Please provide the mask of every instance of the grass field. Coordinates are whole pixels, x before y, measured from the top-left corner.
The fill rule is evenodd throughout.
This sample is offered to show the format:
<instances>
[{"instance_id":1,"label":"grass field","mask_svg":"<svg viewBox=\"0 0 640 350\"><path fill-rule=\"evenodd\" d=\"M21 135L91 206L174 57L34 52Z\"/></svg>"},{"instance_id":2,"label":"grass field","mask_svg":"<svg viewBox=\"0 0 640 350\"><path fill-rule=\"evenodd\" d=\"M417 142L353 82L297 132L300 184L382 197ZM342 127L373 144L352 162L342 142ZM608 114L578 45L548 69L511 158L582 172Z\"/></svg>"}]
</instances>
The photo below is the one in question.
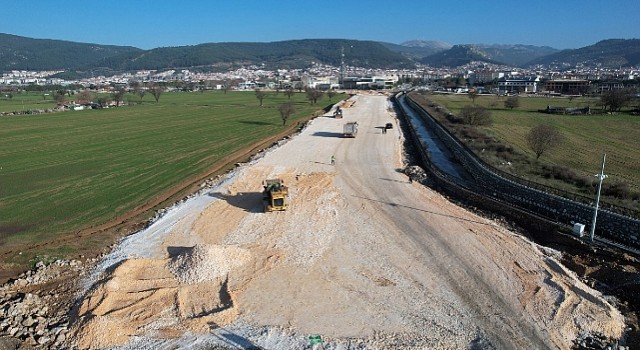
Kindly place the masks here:
<instances>
[{"instance_id":1,"label":"grass field","mask_svg":"<svg viewBox=\"0 0 640 350\"><path fill-rule=\"evenodd\" d=\"M49 108L56 108L56 103L53 94L49 93L49 95L43 97L43 93L39 92L25 92L17 93L13 92L10 99L6 93L0 93L0 112L19 112L38 109L45 110Z\"/></svg>"},{"instance_id":2,"label":"grass field","mask_svg":"<svg viewBox=\"0 0 640 350\"><path fill-rule=\"evenodd\" d=\"M607 154L605 173L609 176L605 181L610 182L626 182L635 192L640 192L640 117L622 113L611 115L607 114L593 115L553 115L536 112L540 109L544 109L549 105L555 107L595 107L598 100L591 98L576 98L571 100L567 98L519 97L520 106L511 110L504 108L504 97L490 96L479 96L474 104L483 106L490 110L493 118L493 126L482 127L491 135L514 147L517 151L527 155L533 164L536 157L526 144L525 137L531 128L539 124L548 124L554 126L565 136L566 140L561 146L543 154L540 163L563 165L573 169L578 173L587 176L592 176L599 172L603 151ZM456 94L441 95L435 94L428 97L455 113L459 112L465 104L473 104L467 95Z\"/></svg>"},{"instance_id":3,"label":"grass field","mask_svg":"<svg viewBox=\"0 0 640 350\"><path fill-rule=\"evenodd\" d=\"M282 93L269 95L261 108L254 92L237 92L179 93L163 93L158 104L147 94L141 104L107 109L63 112L37 115L0 117L0 243L4 250L47 241L80 229L106 222L144 203L164 190L194 176L204 173L226 156L276 134L284 130L278 107L289 99ZM295 102L296 113L288 119L287 125L291 125L330 104L340 100L344 95L334 96L332 102L326 97L315 105L310 105L304 94L298 93L290 100ZM66 255L65 247L57 247L57 254ZM133 101L140 101L139 96L127 96Z\"/></svg>"}]
</instances>

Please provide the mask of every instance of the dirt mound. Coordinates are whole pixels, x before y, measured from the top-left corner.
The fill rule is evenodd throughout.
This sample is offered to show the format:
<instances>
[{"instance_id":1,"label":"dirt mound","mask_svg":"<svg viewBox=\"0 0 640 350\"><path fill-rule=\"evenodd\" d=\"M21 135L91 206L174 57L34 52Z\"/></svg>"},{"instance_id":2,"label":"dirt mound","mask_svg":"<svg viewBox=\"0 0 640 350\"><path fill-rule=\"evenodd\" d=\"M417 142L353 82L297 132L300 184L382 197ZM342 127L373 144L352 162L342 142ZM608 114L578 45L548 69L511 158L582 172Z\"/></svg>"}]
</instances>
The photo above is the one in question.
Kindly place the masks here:
<instances>
[{"instance_id":1,"label":"dirt mound","mask_svg":"<svg viewBox=\"0 0 640 350\"><path fill-rule=\"evenodd\" d=\"M250 259L250 254L245 250L235 247L227 247L198 245L171 259L130 259L123 262L103 278L108 282L98 284L84 300L79 310L80 322L76 330L79 348L101 348L125 345L132 336L148 334L149 330L161 338L177 338L188 332L205 333L212 327L224 326L236 319L237 315L233 300L229 277L233 270L241 266Z\"/></svg>"},{"instance_id":2,"label":"dirt mound","mask_svg":"<svg viewBox=\"0 0 640 350\"><path fill-rule=\"evenodd\" d=\"M233 246L209 245L202 245L201 244L188 249L169 262L168 268L179 282L186 284L193 284L214 281L221 279L227 279L231 270L238 268L247 263L251 258L250 253L245 249Z\"/></svg>"}]
</instances>

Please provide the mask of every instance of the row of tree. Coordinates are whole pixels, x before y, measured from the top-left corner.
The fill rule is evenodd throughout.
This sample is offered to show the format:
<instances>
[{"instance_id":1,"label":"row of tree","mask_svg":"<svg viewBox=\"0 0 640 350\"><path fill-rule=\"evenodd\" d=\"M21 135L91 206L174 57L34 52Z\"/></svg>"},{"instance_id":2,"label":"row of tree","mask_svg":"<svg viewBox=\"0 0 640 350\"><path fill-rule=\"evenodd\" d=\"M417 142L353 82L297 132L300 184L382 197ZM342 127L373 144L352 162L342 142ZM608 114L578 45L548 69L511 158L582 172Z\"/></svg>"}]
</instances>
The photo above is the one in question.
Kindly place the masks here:
<instances>
[{"instance_id":1,"label":"row of tree","mask_svg":"<svg viewBox=\"0 0 640 350\"><path fill-rule=\"evenodd\" d=\"M124 86L116 86L108 96L103 94L101 95L89 89L82 90L76 94L74 90L68 89L58 86L54 91L54 99L58 105L62 105L66 103L67 97L74 96L75 103L82 104L95 104L101 108L107 106L110 102L114 102L117 108L122 103L127 92L136 94L142 100L148 91L152 95L157 103L162 93L166 90L166 86L157 83L147 84L143 84L137 81L131 81L127 90ZM331 99L338 93L332 89L325 92L321 90L312 88L306 88L306 94L307 98L311 104L315 104L323 98L325 94ZM284 126L290 116L296 112L295 106L293 102L289 101L278 107ZM264 99L268 96L268 91L256 88L255 93L256 98L260 101L260 107L262 107ZM289 87L282 92L290 99L295 93L294 87ZM9 98L13 98L13 92L6 92L5 95ZM302 91L303 87L301 82L296 88ZM276 88L275 93L277 94L281 91ZM43 98L47 96L43 93ZM223 89L225 93L227 89Z\"/></svg>"},{"instance_id":2,"label":"row of tree","mask_svg":"<svg viewBox=\"0 0 640 350\"><path fill-rule=\"evenodd\" d=\"M283 125L285 125L289 117L296 112L293 102L290 101L283 104L279 107L279 112L283 121ZM315 104L322 99L325 94L324 92L318 89L309 88L305 90L307 98L311 104ZM260 107L264 106L263 105L263 101L268 95L267 91L260 89L255 89L255 95L260 103ZM289 88L284 91L285 95L290 99L295 93L294 88ZM331 100L337 93L333 90L327 90L326 94ZM279 93L276 89L276 94Z\"/></svg>"},{"instance_id":3,"label":"row of tree","mask_svg":"<svg viewBox=\"0 0 640 350\"><path fill-rule=\"evenodd\" d=\"M87 89L81 91L74 96L75 102L79 104L86 104L95 103L101 108L107 106L110 102L114 102L118 108L121 105L127 92L123 87L117 87L109 95L99 94ZM157 103L159 100L161 95L166 89L165 87L158 84L154 84L144 88L137 86L133 87L132 93L133 91L142 100L148 91L152 95ZM58 105L62 105L66 103L67 97L73 96L72 90L63 89L59 89L54 91L54 99Z\"/></svg>"},{"instance_id":4,"label":"row of tree","mask_svg":"<svg viewBox=\"0 0 640 350\"><path fill-rule=\"evenodd\" d=\"M622 108L630 105L636 95L634 89L611 89L613 90L606 91L601 94L599 103L605 111L614 112L619 112ZM505 108L511 109L519 107L519 101L517 96L510 96L504 102ZM471 90L468 92L468 96L475 104L475 100L478 96L477 90ZM569 97L569 99L573 99L573 97Z\"/></svg>"},{"instance_id":5,"label":"row of tree","mask_svg":"<svg viewBox=\"0 0 640 350\"><path fill-rule=\"evenodd\" d=\"M540 158L542 154L553 148L557 147L564 141L564 136L555 128L549 125L544 124L540 124L529 131L526 136L526 141L528 146L536 154L536 159ZM475 105L465 105L460 113L461 121L465 124L476 127L477 126L492 125L492 117L490 111L483 107ZM504 107L510 109L517 108L520 104L517 96L508 97L504 102ZM477 95L469 93L469 96L474 102Z\"/></svg>"}]
</instances>

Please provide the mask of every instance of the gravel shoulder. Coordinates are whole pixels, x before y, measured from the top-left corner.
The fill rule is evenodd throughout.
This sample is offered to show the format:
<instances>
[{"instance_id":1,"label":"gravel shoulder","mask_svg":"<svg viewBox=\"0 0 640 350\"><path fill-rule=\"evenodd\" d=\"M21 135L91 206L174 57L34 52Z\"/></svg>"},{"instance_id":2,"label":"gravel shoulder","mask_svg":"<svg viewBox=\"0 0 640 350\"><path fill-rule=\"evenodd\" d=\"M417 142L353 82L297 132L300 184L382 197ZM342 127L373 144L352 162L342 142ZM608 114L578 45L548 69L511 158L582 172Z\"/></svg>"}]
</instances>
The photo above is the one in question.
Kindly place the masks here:
<instances>
[{"instance_id":1,"label":"gravel shoulder","mask_svg":"<svg viewBox=\"0 0 640 350\"><path fill-rule=\"evenodd\" d=\"M624 330L623 316L596 292L583 283L559 262L559 253L538 246L490 220L478 216L454 204L436 192L408 179L397 169L402 168L401 135L397 126L383 135L379 127L396 121L385 96L354 95L352 106L343 110L344 119L317 118L299 135L250 164L242 167L219 185L173 209L147 229L128 238L103 260L95 274L88 278L78 306L75 333L80 348L132 348L194 344L251 344L275 350L305 345L306 336L319 333L327 342L327 348L394 349L525 348L571 348L576 337L591 333L618 339ZM261 184L265 178L281 177L290 188L290 209L284 212L262 213ZM343 122L358 121L360 130L356 138L340 138ZM330 165L331 156L336 156L336 165Z\"/></svg>"}]
</instances>

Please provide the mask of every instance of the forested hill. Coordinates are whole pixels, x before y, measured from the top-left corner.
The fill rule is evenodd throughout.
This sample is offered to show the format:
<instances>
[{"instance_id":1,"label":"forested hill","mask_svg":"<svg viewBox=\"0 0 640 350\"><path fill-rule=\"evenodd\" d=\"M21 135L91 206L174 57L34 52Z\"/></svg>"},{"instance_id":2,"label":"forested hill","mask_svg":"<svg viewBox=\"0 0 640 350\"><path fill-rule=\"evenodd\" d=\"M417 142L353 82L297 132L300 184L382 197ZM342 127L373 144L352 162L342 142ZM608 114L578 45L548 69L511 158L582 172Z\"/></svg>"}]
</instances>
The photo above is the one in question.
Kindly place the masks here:
<instances>
[{"instance_id":1,"label":"forested hill","mask_svg":"<svg viewBox=\"0 0 640 350\"><path fill-rule=\"evenodd\" d=\"M557 50L547 46L536 46L515 44L511 45L501 45L495 44L491 45L481 44L470 44L466 45L455 45L450 49L422 58L420 62L436 67L455 67L467 64L474 61L502 64L510 66L522 66L533 59L539 57L555 53Z\"/></svg>"},{"instance_id":2,"label":"forested hill","mask_svg":"<svg viewBox=\"0 0 640 350\"><path fill-rule=\"evenodd\" d=\"M79 74L119 72L145 69L192 68L198 67L204 70L224 69L235 66L257 65L269 69L305 68L315 62L339 67L343 59L346 65L368 68L413 68L417 62L436 67L456 67L476 61L526 67L535 64L571 66L578 65L612 67L640 65L640 39L608 39L580 49L559 51L546 46L469 44L449 46L449 44L433 41L411 41L399 45L380 42L339 39L312 39L271 42L245 42L207 43L190 46L167 47L144 50L133 47L94 44L45 39L35 39L0 33L0 71L19 70L65 70L67 74Z\"/></svg>"},{"instance_id":3,"label":"forested hill","mask_svg":"<svg viewBox=\"0 0 640 350\"><path fill-rule=\"evenodd\" d=\"M455 67L467 64L474 61L480 61L490 63L504 64L493 59L486 52L474 45L454 45L451 49L437 53L433 55L423 58L420 62L435 67Z\"/></svg>"},{"instance_id":4,"label":"forested hill","mask_svg":"<svg viewBox=\"0 0 640 350\"><path fill-rule=\"evenodd\" d=\"M0 71L19 70L38 70L123 71L146 69L187 68L202 66L231 65L263 65L267 68L304 68L316 62L340 67L343 53L345 65L374 68L409 68L415 65L401 54L388 49L379 42L337 39L318 39L296 40L262 43L208 43L191 46L168 47L145 50L129 47L92 44L44 39L35 39L0 33Z\"/></svg>"},{"instance_id":5,"label":"forested hill","mask_svg":"<svg viewBox=\"0 0 640 350\"><path fill-rule=\"evenodd\" d=\"M575 66L579 64L586 66L618 67L623 66L636 66L640 65L640 39L607 39L599 42L595 44L577 49L564 50L557 53L539 58L530 62L531 65L536 64L550 65Z\"/></svg>"},{"instance_id":6,"label":"forested hill","mask_svg":"<svg viewBox=\"0 0 640 350\"><path fill-rule=\"evenodd\" d=\"M0 71L19 70L69 70L81 68L94 63L104 58L116 55L143 52L143 50L132 47L104 45L45 39L35 39L0 33Z\"/></svg>"},{"instance_id":7,"label":"forested hill","mask_svg":"<svg viewBox=\"0 0 640 350\"><path fill-rule=\"evenodd\" d=\"M344 53L344 60L346 65L373 68L405 68L412 67L413 63L399 53L391 51L378 42L337 39L308 39L261 43L209 43L192 46L158 48L143 52L129 53L106 58L96 63L96 66L118 70L161 69L167 68L190 67L225 64L249 64L264 65L268 68L300 68L307 67L313 62L337 66L341 65L342 53Z\"/></svg>"}]
</instances>

